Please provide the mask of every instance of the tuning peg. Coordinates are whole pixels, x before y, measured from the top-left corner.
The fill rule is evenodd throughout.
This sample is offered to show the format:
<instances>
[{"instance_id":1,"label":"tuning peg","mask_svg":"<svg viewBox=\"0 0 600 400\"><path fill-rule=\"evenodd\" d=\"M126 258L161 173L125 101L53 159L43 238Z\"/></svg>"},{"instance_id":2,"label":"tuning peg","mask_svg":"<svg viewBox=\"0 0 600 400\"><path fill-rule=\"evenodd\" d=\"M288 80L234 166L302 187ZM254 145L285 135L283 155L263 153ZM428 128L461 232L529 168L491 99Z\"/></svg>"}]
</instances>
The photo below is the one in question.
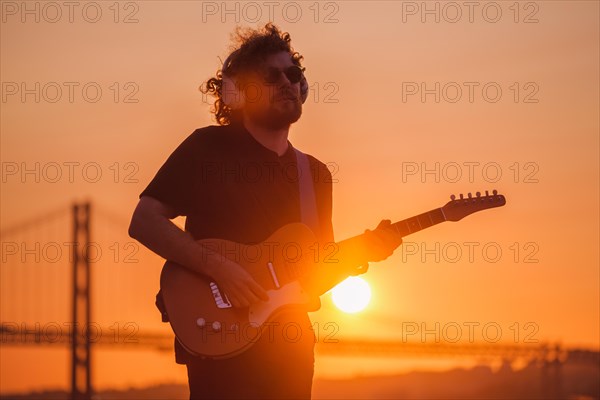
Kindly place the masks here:
<instances>
[{"instance_id":1,"label":"tuning peg","mask_svg":"<svg viewBox=\"0 0 600 400\"><path fill-rule=\"evenodd\" d=\"M465 198L464 197L462 193L461 192L460 197L461 200Z\"/></svg>"},{"instance_id":2,"label":"tuning peg","mask_svg":"<svg viewBox=\"0 0 600 400\"><path fill-rule=\"evenodd\" d=\"M456 197L453 193L450 197L450 198L453 202L456 198Z\"/></svg>"},{"instance_id":3,"label":"tuning peg","mask_svg":"<svg viewBox=\"0 0 600 400\"><path fill-rule=\"evenodd\" d=\"M489 195L489 193L487 189L485 192L486 197L490 196Z\"/></svg>"},{"instance_id":4,"label":"tuning peg","mask_svg":"<svg viewBox=\"0 0 600 400\"><path fill-rule=\"evenodd\" d=\"M481 197L481 193L479 192L480 191L476 192L476 195L478 198Z\"/></svg>"},{"instance_id":5,"label":"tuning peg","mask_svg":"<svg viewBox=\"0 0 600 400\"><path fill-rule=\"evenodd\" d=\"M468 194L468 198L471 199L472 197L472 195L470 191Z\"/></svg>"},{"instance_id":6,"label":"tuning peg","mask_svg":"<svg viewBox=\"0 0 600 400\"><path fill-rule=\"evenodd\" d=\"M497 193L497 190L493 190L493 194L494 196L497 195L498 191Z\"/></svg>"}]
</instances>

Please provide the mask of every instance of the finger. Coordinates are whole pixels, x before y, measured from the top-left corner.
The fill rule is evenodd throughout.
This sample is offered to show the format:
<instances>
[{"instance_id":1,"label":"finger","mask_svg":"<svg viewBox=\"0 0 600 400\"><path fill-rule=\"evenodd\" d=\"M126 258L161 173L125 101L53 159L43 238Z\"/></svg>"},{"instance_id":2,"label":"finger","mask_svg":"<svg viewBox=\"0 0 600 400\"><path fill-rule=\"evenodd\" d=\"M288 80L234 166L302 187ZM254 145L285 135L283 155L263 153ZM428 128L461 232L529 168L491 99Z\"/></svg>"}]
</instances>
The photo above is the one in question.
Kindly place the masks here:
<instances>
[{"instance_id":1,"label":"finger","mask_svg":"<svg viewBox=\"0 0 600 400\"><path fill-rule=\"evenodd\" d=\"M236 286L232 288L231 293L237 305L236 307L242 308L243 307L248 307L253 301L254 296L245 285L242 284L242 282L236 282Z\"/></svg>"},{"instance_id":2,"label":"finger","mask_svg":"<svg viewBox=\"0 0 600 400\"><path fill-rule=\"evenodd\" d=\"M374 231L373 233L380 242L380 243L384 245L388 245L397 241L394 234L390 232L382 231Z\"/></svg>"},{"instance_id":3,"label":"finger","mask_svg":"<svg viewBox=\"0 0 600 400\"><path fill-rule=\"evenodd\" d=\"M236 294L240 302L243 306L247 307L259 300L258 296L252 288L252 285L255 284L257 285L253 279L249 277L245 279L241 280L235 282L236 286Z\"/></svg>"},{"instance_id":4,"label":"finger","mask_svg":"<svg viewBox=\"0 0 600 400\"><path fill-rule=\"evenodd\" d=\"M237 296L230 292L231 293L226 293L228 299L233 307L239 308L243 307L242 303L238 298Z\"/></svg>"},{"instance_id":5,"label":"finger","mask_svg":"<svg viewBox=\"0 0 600 400\"><path fill-rule=\"evenodd\" d=\"M350 275L355 276L365 273L368 268L368 261L367 263L366 261L354 268L350 274Z\"/></svg>"},{"instance_id":6,"label":"finger","mask_svg":"<svg viewBox=\"0 0 600 400\"><path fill-rule=\"evenodd\" d=\"M240 278L236 282L236 288L239 295L243 297L246 303L246 306L260 300L266 301L270 300L266 292L263 287L258 284L249 273L242 269Z\"/></svg>"},{"instance_id":7,"label":"finger","mask_svg":"<svg viewBox=\"0 0 600 400\"><path fill-rule=\"evenodd\" d=\"M366 263L362 265L360 269L360 273L362 274L367 272L369 268L369 264L367 261Z\"/></svg>"},{"instance_id":8,"label":"finger","mask_svg":"<svg viewBox=\"0 0 600 400\"><path fill-rule=\"evenodd\" d=\"M256 299L257 300L268 301L269 297L267 293L262 286L260 286L255 280L251 280L247 283L249 283L248 287L251 291L251 292Z\"/></svg>"},{"instance_id":9,"label":"finger","mask_svg":"<svg viewBox=\"0 0 600 400\"><path fill-rule=\"evenodd\" d=\"M380 231L382 230L375 232L382 241L388 245L399 246L402 242L402 237L392 231Z\"/></svg>"},{"instance_id":10,"label":"finger","mask_svg":"<svg viewBox=\"0 0 600 400\"><path fill-rule=\"evenodd\" d=\"M385 220L381 220L376 229L384 229L390 226L391 226L391 220L387 219L383 219Z\"/></svg>"},{"instance_id":11,"label":"finger","mask_svg":"<svg viewBox=\"0 0 600 400\"><path fill-rule=\"evenodd\" d=\"M249 307L249 306L257 301L255 298L254 294L249 291L245 291L244 293L240 293L240 298L242 299L240 303L242 307Z\"/></svg>"}]
</instances>

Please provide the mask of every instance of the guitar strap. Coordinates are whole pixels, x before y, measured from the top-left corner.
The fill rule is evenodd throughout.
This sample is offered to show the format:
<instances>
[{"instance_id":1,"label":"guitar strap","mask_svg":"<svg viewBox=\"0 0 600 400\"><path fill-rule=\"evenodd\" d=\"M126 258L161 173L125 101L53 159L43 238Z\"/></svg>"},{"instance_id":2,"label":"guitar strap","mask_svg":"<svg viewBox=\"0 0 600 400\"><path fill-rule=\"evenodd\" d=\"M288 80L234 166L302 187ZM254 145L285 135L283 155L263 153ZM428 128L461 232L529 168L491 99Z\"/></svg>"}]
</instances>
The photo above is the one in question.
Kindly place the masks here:
<instances>
[{"instance_id":1,"label":"guitar strap","mask_svg":"<svg viewBox=\"0 0 600 400\"><path fill-rule=\"evenodd\" d=\"M320 228L317 210L316 199L313 181L308 158L306 154L294 148L296 155L300 200L301 222L308 226L316 236L317 240L321 240L320 233ZM312 296L307 307L307 311L315 311L321 308L320 296Z\"/></svg>"},{"instance_id":2,"label":"guitar strap","mask_svg":"<svg viewBox=\"0 0 600 400\"><path fill-rule=\"evenodd\" d=\"M308 156L304 153L295 148L298 173L300 200L301 222L308 226L319 239L320 236L320 228L313 182Z\"/></svg>"}]
</instances>

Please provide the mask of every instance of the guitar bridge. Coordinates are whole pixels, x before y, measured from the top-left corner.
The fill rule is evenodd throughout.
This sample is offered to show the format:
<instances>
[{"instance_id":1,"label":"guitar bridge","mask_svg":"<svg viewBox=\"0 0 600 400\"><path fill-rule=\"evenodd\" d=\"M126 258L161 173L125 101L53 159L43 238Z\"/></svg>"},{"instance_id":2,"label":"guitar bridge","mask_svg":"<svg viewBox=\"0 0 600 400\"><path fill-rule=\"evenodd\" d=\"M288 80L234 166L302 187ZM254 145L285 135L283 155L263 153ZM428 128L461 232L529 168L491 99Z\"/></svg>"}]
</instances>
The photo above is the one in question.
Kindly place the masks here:
<instances>
[{"instance_id":1,"label":"guitar bridge","mask_svg":"<svg viewBox=\"0 0 600 400\"><path fill-rule=\"evenodd\" d=\"M215 282L210 282L210 286L213 297L218 308L222 309L227 308L231 308L232 306L226 294L221 294L220 290Z\"/></svg>"}]
</instances>

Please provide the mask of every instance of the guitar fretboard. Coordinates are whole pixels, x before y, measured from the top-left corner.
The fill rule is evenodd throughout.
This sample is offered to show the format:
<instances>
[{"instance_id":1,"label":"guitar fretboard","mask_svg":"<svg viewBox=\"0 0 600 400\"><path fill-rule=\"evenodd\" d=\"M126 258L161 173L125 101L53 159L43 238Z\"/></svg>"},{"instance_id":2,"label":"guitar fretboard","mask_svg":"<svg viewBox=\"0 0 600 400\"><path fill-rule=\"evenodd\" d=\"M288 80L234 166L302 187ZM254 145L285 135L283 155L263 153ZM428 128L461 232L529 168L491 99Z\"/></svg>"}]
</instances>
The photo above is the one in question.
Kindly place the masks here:
<instances>
[{"instance_id":1,"label":"guitar fretboard","mask_svg":"<svg viewBox=\"0 0 600 400\"><path fill-rule=\"evenodd\" d=\"M435 209L407 219L392 224L398 234L403 237L410 234L414 233L442 222L446 221L444 214L441 208Z\"/></svg>"}]
</instances>

